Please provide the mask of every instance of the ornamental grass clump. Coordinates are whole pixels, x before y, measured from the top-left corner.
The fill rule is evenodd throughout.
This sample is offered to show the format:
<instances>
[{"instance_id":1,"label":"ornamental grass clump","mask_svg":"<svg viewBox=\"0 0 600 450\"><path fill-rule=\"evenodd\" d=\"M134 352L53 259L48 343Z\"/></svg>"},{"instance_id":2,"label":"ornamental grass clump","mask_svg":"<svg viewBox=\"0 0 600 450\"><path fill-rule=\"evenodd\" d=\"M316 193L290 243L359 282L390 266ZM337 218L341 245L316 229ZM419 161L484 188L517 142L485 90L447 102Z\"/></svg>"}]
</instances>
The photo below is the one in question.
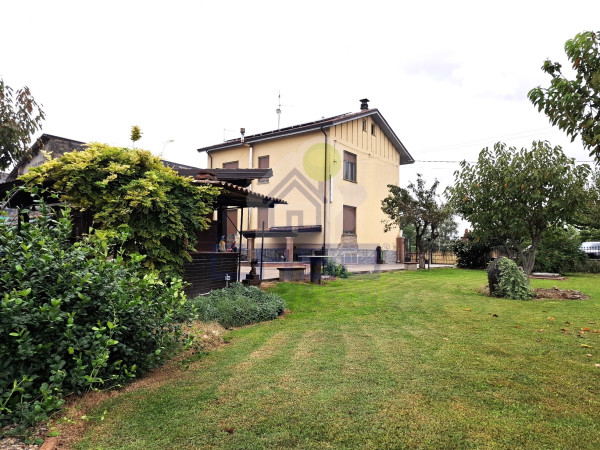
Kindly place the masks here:
<instances>
[{"instance_id":1,"label":"ornamental grass clump","mask_svg":"<svg viewBox=\"0 0 600 450\"><path fill-rule=\"evenodd\" d=\"M212 322L217 322L226 328L238 327L264 321L273 320L283 313L285 309L285 303L282 298L274 294L265 292L253 286L245 286L241 283L233 283L230 287L213 291L205 296L199 296L192 301L200 320L207 323Z\"/></svg>"}]
</instances>

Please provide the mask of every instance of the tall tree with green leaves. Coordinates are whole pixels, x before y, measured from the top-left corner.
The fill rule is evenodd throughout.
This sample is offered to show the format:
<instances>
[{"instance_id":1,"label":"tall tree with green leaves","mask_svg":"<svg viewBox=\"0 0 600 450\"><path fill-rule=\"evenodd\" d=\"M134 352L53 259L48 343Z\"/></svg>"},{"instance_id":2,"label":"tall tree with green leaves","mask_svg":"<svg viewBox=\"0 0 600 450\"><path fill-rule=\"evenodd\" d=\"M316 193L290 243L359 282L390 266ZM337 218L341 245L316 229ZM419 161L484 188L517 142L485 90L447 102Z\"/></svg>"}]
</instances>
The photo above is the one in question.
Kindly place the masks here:
<instances>
[{"instance_id":1,"label":"tall tree with green leaves","mask_svg":"<svg viewBox=\"0 0 600 450\"><path fill-rule=\"evenodd\" d=\"M85 150L67 153L58 159L49 161L23 175L20 179L31 185L50 185L59 192L62 200L77 210L88 210L92 212L94 229L115 230L124 225L128 227L130 234L124 245L125 252L135 252L146 255L146 266L165 272L179 272L196 242L196 232L201 231L209 225L213 202L218 194L218 188L194 184L191 179L178 176L175 171L164 166L160 160L148 151L114 147L92 142Z\"/></svg>"},{"instance_id":2,"label":"tall tree with green leaves","mask_svg":"<svg viewBox=\"0 0 600 450\"><path fill-rule=\"evenodd\" d=\"M386 232L396 227L400 229L407 225L413 225L415 232L415 241L416 249L419 255L419 268L425 268L425 258L431 245L439 235L440 226L452 215L446 206L439 203L439 196L436 191L439 183L436 179L431 187L427 188L421 174L418 174L416 183L410 182L407 189L388 184L389 194L382 202L382 210L388 217L384 222L384 228ZM427 234L430 238L426 239Z\"/></svg>"},{"instance_id":3,"label":"tall tree with green leaves","mask_svg":"<svg viewBox=\"0 0 600 450\"><path fill-rule=\"evenodd\" d=\"M24 87L15 91L0 78L0 170L7 169L21 158L29 149L33 135L36 131L41 129L41 124L45 117L40 105L37 104L28 87Z\"/></svg>"},{"instance_id":4,"label":"tall tree with green leaves","mask_svg":"<svg viewBox=\"0 0 600 450\"><path fill-rule=\"evenodd\" d=\"M546 59L541 69L552 77L549 87L543 88L539 86L531 90L528 94L529 98L539 111L543 111L549 118L551 123L567 133L574 140L577 136L581 137L584 146L596 160L600 164L600 32L587 31L577 35L565 43L565 51L575 73L575 79L570 79L563 74L561 64Z\"/></svg>"},{"instance_id":5,"label":"tall tree with green leaves","mask_svg":"<svg viewBox=\"0 0 600 450\"><path fill-rule=\"evenodd\" d=\"M447 193L451 205L457 213L472 224L474 236L485 242L500 242L509 249L514 249L520 257L525 273L530 274L534 266L536 251L545 231L550 227L572 222L585 204L588 196L585 187L590 168L586 165L576 165L574 159L567 157L559 146L553 147L547 142L533 142L531 149L509 147L499 142L491 149L485 148L480 152L477 163L473 164L462 161L460 170L455 172L455 186L448 188Z\"/></svg>"}]
</instances>

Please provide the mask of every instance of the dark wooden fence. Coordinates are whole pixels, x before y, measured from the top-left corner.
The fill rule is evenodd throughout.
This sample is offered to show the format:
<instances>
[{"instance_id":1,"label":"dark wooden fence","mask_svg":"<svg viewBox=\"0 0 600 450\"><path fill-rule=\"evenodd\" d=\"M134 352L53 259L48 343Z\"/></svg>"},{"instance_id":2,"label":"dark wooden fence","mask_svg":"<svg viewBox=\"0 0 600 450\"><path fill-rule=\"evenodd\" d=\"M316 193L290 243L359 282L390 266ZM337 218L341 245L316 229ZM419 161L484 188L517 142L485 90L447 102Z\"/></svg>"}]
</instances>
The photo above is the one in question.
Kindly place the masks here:
<instances>
[{"instance_id":1,"label":"dark wooden fence","mask_svg":"<svg viewBox=\"0 0 600 450\"><path fill-rule=\"evenodd\" d=\"M229 252L216 253L212 252L191 253L192 261L184 263L184 279L189 285L186 289L186 293L190 298L198 295L207 293L215 289L225 288L227 283L226 276L230 277L229 283L237 281L238 265L239 253Z\"/></svg>"}]
</instances>

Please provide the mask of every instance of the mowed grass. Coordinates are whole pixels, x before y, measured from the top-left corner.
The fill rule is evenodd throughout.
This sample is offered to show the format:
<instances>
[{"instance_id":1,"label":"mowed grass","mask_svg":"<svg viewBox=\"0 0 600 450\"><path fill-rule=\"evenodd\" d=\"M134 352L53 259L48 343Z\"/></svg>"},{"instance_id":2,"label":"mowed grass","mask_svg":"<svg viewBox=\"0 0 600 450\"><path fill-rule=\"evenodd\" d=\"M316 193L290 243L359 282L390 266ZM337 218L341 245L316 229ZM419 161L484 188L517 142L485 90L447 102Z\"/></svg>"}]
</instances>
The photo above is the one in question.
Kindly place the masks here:
<instances>
[{"instance_id":1,"label":"mowed grass","mask_svg":"<svg viewBox=\"0 0 600 450\"><path fill-rule=\"evenodd\" d=\"M191 366L163 386L128 392L101 405L99 411L108 410L104 420L93 424L78 448L249 448L600 448L600 367L600 334L591 332L600 328L600 276L574 275L564 282L532 280L533 286L579 289L592 297L584 301L518 301L483 297L476 289L486 284L486 272L451 269L431 270L355 276L321 286L287 283L277 285L273 290L285 299L291 312L285 318L230 332L231 343Z\"/></svg>"}]
</instances>

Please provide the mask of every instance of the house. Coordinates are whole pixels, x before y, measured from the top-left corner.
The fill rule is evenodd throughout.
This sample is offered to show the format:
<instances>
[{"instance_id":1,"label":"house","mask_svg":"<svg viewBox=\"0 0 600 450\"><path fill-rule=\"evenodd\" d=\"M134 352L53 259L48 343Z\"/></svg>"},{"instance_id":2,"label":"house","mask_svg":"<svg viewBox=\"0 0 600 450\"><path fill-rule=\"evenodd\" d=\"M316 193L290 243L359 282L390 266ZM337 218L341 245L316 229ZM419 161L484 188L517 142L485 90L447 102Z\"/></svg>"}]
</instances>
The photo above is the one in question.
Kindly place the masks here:
<instances>
[{"instance_id":1,"label":"house","mask_svg":"<svg viewBox=\"0 0 600 450\"><path fill-rule=\"evenodd\" d=\"M387 184L399 185L399 167L415 161L380 112L369 108L367 99L362 99L359 112L345 114L249 136L241 128L241 137L197 150L207 154L209 169L238 169L271 168L274 175L270 178L254 180L249 188L253 192L278 198L285 198L288 203L275 209L249 209L245 216L246 224L241 227L241 217L230 217L239 227L249 230L244 235L252 239L264 235L266 248L273 259L295 260L319 250L343 263L374 263L377 258L376 250L380 246L387 261L396 261L396 235L384 232L382 221L385 217L381 209L381 202L388 194Z\"/></svg>"}]
</instances>

